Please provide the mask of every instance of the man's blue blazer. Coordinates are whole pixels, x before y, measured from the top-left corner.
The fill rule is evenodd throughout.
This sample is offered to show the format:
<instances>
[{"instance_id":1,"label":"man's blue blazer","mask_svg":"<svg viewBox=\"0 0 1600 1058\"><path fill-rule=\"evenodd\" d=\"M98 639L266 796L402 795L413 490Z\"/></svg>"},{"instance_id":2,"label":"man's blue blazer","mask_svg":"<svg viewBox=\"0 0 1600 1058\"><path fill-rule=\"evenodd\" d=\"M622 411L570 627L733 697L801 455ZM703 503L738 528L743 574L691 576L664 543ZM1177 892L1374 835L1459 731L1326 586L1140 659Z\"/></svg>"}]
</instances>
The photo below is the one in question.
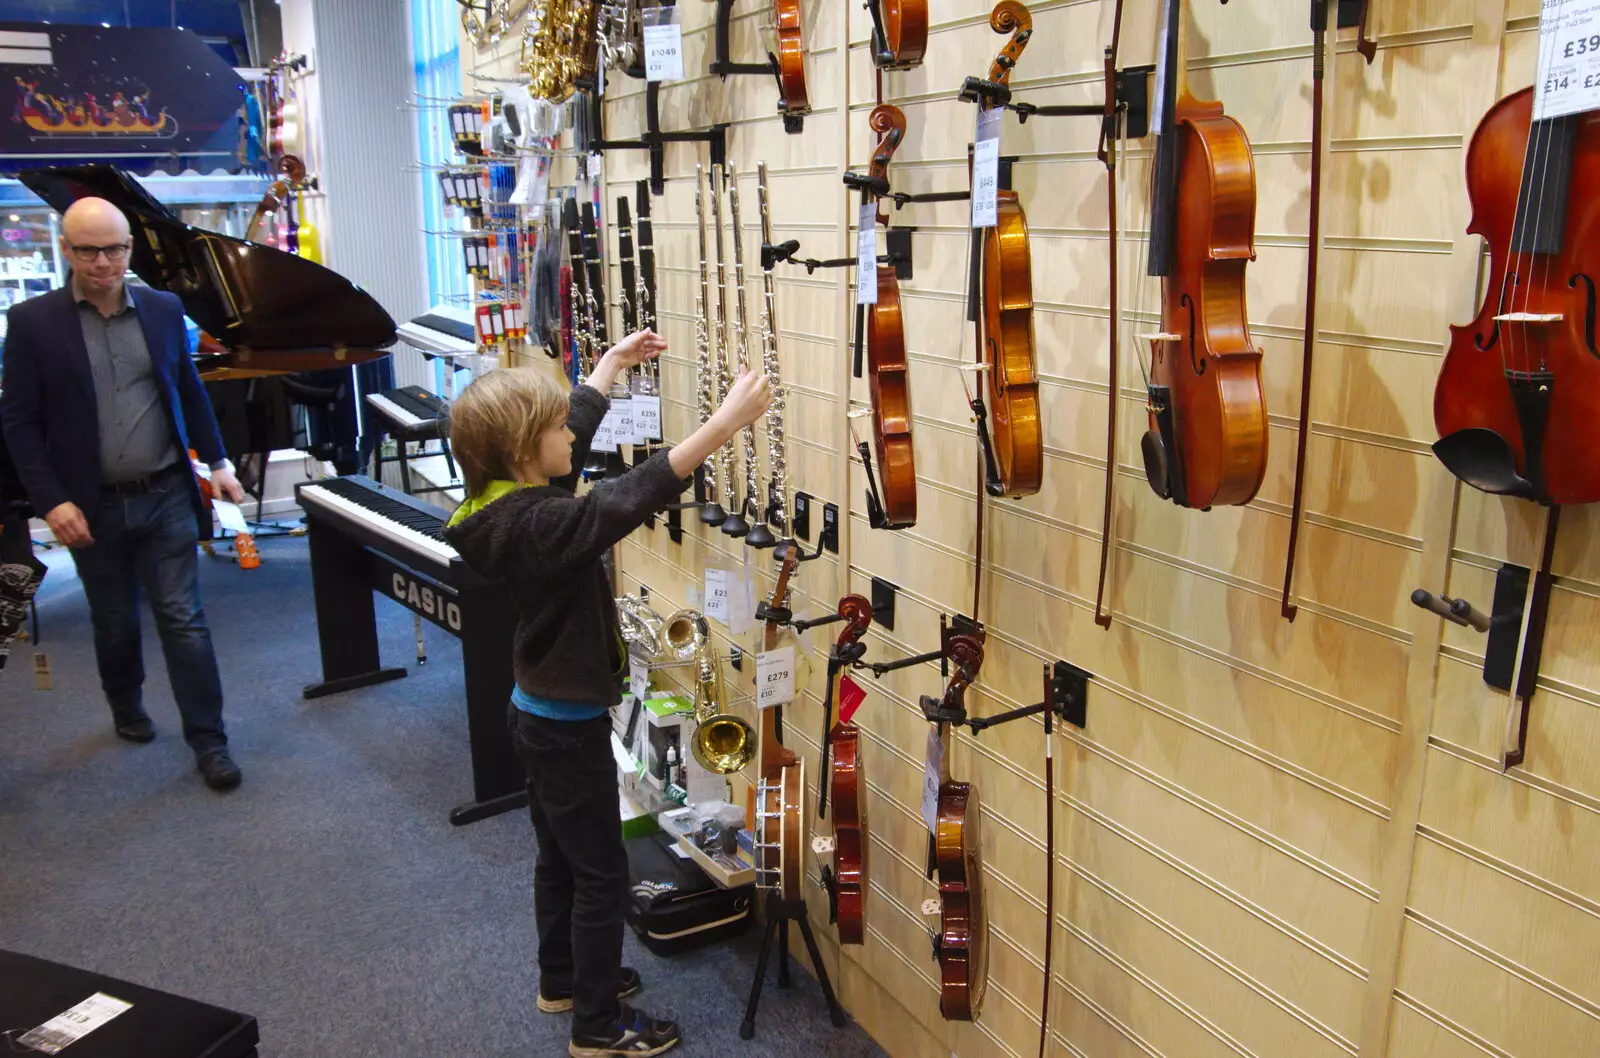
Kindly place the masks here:
<instances>
[{"instance_id":1,"label":"man's blue blazer","mask_svg":"<svg viewBox=\"0 0 1600 1058\"><path fill-rule=\"evenodd\" d=\"M39 517L64 502L74 502L92 521L101 495L100 443L94 385L80 319L68 286L16 304L10 309L0 384L0 425L20 479ZM170 293L130 284L133 301L147 343L159 391L180 452L194 449L205 463L219 463L225 456L215 416L189 351L181 301ZM191 478L192 499L198 515L203 511L200 495Z\"/></svg>"}]
</instances>

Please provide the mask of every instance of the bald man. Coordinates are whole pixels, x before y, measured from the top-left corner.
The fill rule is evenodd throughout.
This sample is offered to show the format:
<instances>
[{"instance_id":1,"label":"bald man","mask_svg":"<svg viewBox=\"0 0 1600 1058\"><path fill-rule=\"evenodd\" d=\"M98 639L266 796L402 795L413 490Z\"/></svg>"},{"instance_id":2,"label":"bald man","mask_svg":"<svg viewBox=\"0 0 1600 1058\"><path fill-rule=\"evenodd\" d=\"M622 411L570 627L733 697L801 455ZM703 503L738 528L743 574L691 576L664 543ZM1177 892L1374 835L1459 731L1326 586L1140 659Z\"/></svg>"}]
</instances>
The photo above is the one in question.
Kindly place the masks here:
<instances>
[{"instance_id":1,"label":"bald man","mask_svg":"<svg viewBox=\"0 0 1600 1058\"><path fill-rule=\"evenodd\" d=\"M138 602L141 587L149 598L186 740L196 754L198 771L211 789L231 789L242 777L227 748L220 676L197 587L197 517L208 517L187 459L191 447L212 467L212 484L237 503L244 495L225 457L215 417L188 350L182 305L175 295L124 283L131 243L129 222L115 206L100 198L76 201L64 215L60 250L73 269L68 286L11 307L0 388L0 423L23 486L59 542L70 548L90 607L99 673L118 737L134 743L150 743L156 732L141 703L144 674Z\"/></svg>"}]
</instances>

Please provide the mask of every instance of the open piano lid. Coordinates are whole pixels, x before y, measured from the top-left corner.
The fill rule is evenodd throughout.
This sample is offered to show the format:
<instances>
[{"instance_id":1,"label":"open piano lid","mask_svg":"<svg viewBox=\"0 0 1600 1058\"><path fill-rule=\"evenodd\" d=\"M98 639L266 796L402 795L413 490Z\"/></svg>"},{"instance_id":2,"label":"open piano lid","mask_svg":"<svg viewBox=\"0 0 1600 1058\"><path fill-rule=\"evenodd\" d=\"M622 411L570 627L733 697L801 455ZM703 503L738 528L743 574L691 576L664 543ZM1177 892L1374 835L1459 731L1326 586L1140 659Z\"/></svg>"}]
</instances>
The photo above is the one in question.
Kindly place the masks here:
<instances>
[{"instance_id":1,"label":"open piano lid","mask_svg":"<svg viewBox=\"0 0 1600 1058\"><path fill-rule=\"evenodd\" d=\"M180 298L188 316L229 350L254 353L376 350L395 341L397 325L374 298L331 269L269 246L199 229L182 222L125 172L108 164L24 169L17 178L60 213L81 197L102 197L119 207L129 219L133 238L130 269L150 287L170 291Z\"/></svg>"}]
</instances>

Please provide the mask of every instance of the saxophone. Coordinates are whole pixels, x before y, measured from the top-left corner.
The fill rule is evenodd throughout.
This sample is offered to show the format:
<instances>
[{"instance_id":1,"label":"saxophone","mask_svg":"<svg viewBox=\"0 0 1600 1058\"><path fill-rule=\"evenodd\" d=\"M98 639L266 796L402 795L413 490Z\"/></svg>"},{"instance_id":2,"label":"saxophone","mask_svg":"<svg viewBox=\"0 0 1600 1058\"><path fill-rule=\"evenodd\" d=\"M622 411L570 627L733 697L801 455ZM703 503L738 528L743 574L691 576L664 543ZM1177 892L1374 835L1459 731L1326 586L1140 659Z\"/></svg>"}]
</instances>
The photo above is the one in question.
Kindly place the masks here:
<instances>
[{"instance_id":1,"label":"saxophone","mask_svg":"<svg viewBox=\"0 0 1600 1058\"><path fill-rule=\"evenodd\" d=\"M518 67L528 76L528 90L533 97L555 103L563 102L573 94L578 80L594 75L597 47L596 20L598 5L591 0L529 0Z\"/></svg>"}]
</instances>

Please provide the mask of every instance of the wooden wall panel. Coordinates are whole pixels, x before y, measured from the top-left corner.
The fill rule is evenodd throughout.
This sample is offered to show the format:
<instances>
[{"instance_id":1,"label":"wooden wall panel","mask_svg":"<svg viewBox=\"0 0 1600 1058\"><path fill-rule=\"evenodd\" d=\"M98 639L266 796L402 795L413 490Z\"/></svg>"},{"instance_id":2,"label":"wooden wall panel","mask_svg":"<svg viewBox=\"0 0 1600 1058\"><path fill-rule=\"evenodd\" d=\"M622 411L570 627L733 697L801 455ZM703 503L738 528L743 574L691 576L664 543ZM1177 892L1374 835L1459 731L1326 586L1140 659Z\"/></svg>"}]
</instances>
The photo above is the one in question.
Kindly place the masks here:
<instances>
[{"instance_id":1,"label":"wooden wall panel","mask_svg":"<svg viewBox=\"0 0 1600 1058\"><path fill-rule=\"evenodd\" d=\"M1271 448L1262 492L1246 507L1193 513L1160 501L1146 487L1138 448L1145 394L1130 335L1151 328L1160 290L1142 274L1150 143L1127 145L1122 372L1110 378L1105 180L1093 120L1007 118L1002 139L1032 231L1034 319L1046 453L1045 490L1022 501L986 501L981 617L990 627L988 658L970 701L985 714L1037 701L1042 664L1064 657L1094 672L1086 727L1057 740L1056 922L1044 922L1042 728L1033 720L956 739L952 768L982 790L991 946L989 1001L976 1026L939 1018L920 807L926 726L916 702L942 685L934 664L863 680L870 874L865 946L839 948L817 892L808 901L842 1000L891 1054L1027 1055L1036 1052L1045 929L1054 930L1049 1053L1080 1056L1569 1055L1600 1049L1600 682L1600 552L1590 511L1564 511L1544 656L1524 764L1503 776L1496 763L1507 701L1481 681L1484 637L1417 613L1407 599L1416 586L1488 603L1501 562L1532 563L1542 515L1529 505L1452 487L1432 458L1431 390L1455 324L1472 314L1482 261L1461 176L1465 148L1485 107L1533 78L1539 0L1397 0L1372 6L1378 61L1362 64L1346 31L1336 46L1323 216L1326 235L1299 574L1300 617L1285 623L1277 604L1293 483L1307 250L1311 46L1304 4L1193 4L1191 84L1198 95L1224 98L1257 149L1257 260L1248 273L1249 319L1262 356ZM841 552L807 564L796 578L795 609L819 615L878 576L901 586L895 629L868 633L869 658L889 660L932 648L941 616L973 608L975 446L966 394L974 345L964 312L968 204L958 201L893 210L890 223L915 225L915 278L904 283L921 519L899 534L869 529L846 413L867 407L867 385L848 376L853 320L848 272L779 268L777 328L789 404L791 486L841 506ZM804 0L814 112L799 137L782 132L769 79L708 77L713 4L683 4L687 80L661 88L662 126L678 130L726 120L744 213L752 355L760 355L755 163L770 166L775 231L818 259L853 253L855 205L838 176L865 164L875 140L865 122L877 98L861 4ZM973 111L953 98L963 76L984 73L1000 42L975 0L933 0L927 63L883 76L883 98L904 108L910 127L890 171L897 191L964 189ZM701 145L668 146L666 194L655 203L668 437L696 426L694 164L709 161ZM1097 100L1112 0L1045 0L1032 6L1035 34L1011 78L1017 97L1039 105ZM759 595L771 586L765 558L693 522L680 545L660 529L635 534L617 550L622 588L648 584L662 609L684 604L709 565L751 571ZM828 627L799 637L810 666L785 720L814 789ZM1100 557L1107 407L1114 394L1120 413L1109 631L1091 621ZM633 136L643 124L643 84L618 77L605 101L608 134ZM1123 62L1149 62L1156 49L1157 3L1128 2ZM732 31L735 61L764 55L767 5L741 1ZM643 154L615 151L604 160L608 201L648 172ZM751 719L749 667L729 675L737 710ZM503 44L478 72L504 71L515 50Z\"/></svg>"}]
</instances>

